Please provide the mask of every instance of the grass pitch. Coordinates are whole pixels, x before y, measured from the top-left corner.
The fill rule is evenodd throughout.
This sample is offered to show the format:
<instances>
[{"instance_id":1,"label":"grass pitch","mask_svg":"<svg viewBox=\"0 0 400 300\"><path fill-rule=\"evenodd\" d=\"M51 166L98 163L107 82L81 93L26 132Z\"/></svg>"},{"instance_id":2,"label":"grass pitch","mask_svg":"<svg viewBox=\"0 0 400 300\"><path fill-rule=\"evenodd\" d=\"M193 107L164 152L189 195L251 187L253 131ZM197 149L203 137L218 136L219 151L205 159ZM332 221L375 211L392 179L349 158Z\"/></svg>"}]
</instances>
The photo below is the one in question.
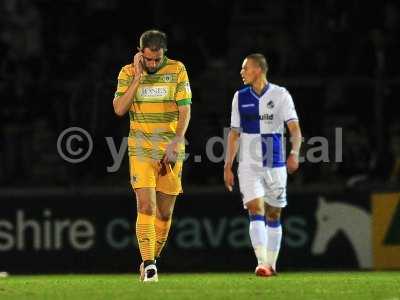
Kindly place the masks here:
<instances>
[{"instance_id":1,"label":"grass pitch","mask_svg":"<svg viewBox=\"0 0 400 300\"><path fill-rule=\"evenodd\" d=\"M248 273L225 273L183 274L159 274L159 283L140 283L136 274L122 275L62 275L10 276L6 278L0 278L0 299L42 299L80 299L85 300L98 299L152 299L204 299L208 300L213 299L269 299L325 299L400 300L400 272L323 272L301 273L284 273L276 277L268 278L261 278Z\"/></svg>"}]
</instances>

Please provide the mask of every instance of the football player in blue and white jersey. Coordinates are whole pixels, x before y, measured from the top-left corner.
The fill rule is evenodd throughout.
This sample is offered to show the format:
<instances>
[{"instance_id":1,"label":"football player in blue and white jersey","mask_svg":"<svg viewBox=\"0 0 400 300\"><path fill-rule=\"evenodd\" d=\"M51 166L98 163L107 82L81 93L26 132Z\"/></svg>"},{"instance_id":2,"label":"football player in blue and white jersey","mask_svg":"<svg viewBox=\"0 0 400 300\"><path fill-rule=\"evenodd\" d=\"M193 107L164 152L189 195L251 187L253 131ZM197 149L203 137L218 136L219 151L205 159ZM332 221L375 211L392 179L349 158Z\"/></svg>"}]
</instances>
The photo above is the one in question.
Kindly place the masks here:
<instances>
[{"instance_id":1,"label":"football player in blue and white jersey","mask_svg":"<svg viewBox=\"0 0 400 300\"><path fill-rule=\"evenodd\" d=\"M246 87L236 92L233 96L231 118L231 129L229 133L227 147L224 170L224 179L226 188L231 191L234 184L234 175L232 171L233 162L240 146L238 171L239 185L244 207L248 210L250 220L249 231L251 241L258 263L255 272L257 276L270 276L276 274L276 264L280 248L282 236L282 227L280 221L281 210L287 205L286 194L287 173L291 174L299 168L299 154L302 136L298 118L292 98L288 91L284 88L267 81L268 63L262 54L249 54L244 60L240 74ZM291 150L285 160L284 137L285 123L290 133Z\"/></svg>"}]
</instances>

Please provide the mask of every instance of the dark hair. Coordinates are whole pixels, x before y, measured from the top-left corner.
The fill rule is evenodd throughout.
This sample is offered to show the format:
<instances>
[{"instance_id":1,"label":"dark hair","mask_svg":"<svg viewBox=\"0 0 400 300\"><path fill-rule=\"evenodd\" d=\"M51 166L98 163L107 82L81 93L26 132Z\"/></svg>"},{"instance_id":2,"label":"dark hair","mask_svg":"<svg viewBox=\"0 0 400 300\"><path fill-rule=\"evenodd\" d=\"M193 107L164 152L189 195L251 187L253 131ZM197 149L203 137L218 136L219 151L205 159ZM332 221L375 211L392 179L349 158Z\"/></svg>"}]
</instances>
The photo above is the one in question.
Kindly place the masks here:
<instances>
[{"instance_id":1,"label":"dark hair","mask_svg":"<svg viewBox=\"0 0 400 300\"><path fill-rule=\"evenodd\" d=\"M268 64L266 59L264 55L259 53L254 53L249 55L245 58L250 59L252 59L261 69L264 73L267 73L268 69Z\"/></svg>"},{"instance_id":2,"label":"dark hair","mask_svg":"<svg viewBox=\"0 0 400 300\"><path fill-rule=\"evenodd\" d=\"M157 51L161 49L167 50L167 37L165 33L161 31L153 29L154 30L148 30L143 33L142 34L140 38L140 49L143 50L144 48L148 48L153 51Z\"/></svg>"}]
</instances>

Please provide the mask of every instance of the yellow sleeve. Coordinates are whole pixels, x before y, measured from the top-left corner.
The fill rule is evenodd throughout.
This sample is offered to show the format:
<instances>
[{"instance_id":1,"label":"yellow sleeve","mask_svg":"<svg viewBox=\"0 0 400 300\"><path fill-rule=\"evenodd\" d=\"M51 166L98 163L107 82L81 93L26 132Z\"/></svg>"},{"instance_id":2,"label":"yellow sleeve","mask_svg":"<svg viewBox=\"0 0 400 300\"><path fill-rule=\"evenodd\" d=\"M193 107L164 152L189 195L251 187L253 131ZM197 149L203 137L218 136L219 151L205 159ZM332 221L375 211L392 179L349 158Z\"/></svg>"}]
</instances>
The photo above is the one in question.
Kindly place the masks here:
<instances>
[{"instance_id":1,"label":"yellow sleeve","mask_svg":"<svg viewBox=\"0 0 400 300\"><path fill-rule=\"evenodd\" d=\"M132 81L133 77L132 72L131 73L129 69L128 71L127 66L123 67L119 73L118 78L118 82L116 91L114 97L114 99L121 96L126 92Z\"/></svg>"},{"instance_id":2,"label":"yellow sleeve","mask_svg":"<svg viewBox=\"0 0 400 300\"><path fill-rule=\"evenodd\" d=\"M177 85L175 95L175 102L176 100L178 106L191 104L192 93L191 92L190 84L187 72L185 67L182 63L182 67L178 74Z\"/></svg>"}]
</instances>

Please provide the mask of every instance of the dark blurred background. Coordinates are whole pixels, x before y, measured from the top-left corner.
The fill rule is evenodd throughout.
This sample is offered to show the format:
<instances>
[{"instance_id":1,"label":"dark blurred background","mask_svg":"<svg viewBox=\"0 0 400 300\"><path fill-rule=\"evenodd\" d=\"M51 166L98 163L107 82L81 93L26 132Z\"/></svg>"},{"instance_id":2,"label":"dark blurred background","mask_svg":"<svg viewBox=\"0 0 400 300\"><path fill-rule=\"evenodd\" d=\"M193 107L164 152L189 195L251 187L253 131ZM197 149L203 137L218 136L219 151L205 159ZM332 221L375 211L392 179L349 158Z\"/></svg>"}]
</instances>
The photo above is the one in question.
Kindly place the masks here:
<instances>
[{"instance_id":1,"label":"dark blurred background","mask_svg":"<svg viewBox=\"0 0 400 300\"><path fill-rule=\"evenodd\" d=\"M156 1L73 0L67 1L33 0L1 0L0 5L0 197L2 205L0 219L2 268L23 272L94 270L110 271L133 270L137 266L127 264L138 251L133 251L134 243L120 237L133 231L135 206L130 186L127 153L118 172L107 172L114 162L106 137L112 138L117 148L129 131L129 117L116 118L112 105L118 74L122 66L130 63L136 51L140 34L147 29L158 28L168 33L169 42L167 56L185 63L193 91L192 117L187 135L189 156L184 168L183 182L186 199L177 203L175 227L166 254L171 269L192 264L193 270L205 268L204 261L214 258L216 270L221 262L234 269L240 263L246 271L254 263L247 234L247 217L242 208L239 193L225 194L222 177L223 161L213 162L206 156L208 139L223 136L230 122L231 102L234 92L243 86L239 74L243 58L251 52L261 52L267 57L270 67L268 77L271 82L287 87L295 102L305 139L301 155L318 154L314 147L322 146L311 142L313 137L325 137L329 143L327 159L318 163L304 162L298 174L289 177L289 207L285 218L282 266L288 268L332 267L347 268L351 267L372 268L371 219L390 223L392 218L381 216L375 202L369 202L373 191L395 191L400 189L400 127L398 102L400 94L400 7L397 1L366 2L360 0L338 1L331 0L267 1ZM93 154L83 162L73 165L62 159L57 150L57 139L69 127L82 127L93 138ZM72 224L69 237L59 232L65 247L49 246L50 241L42 241L40 225L58 222L63 217ZM332 209L331 217L340 216L334 223L327 223L327 228L338 227L324 250L315 250L311 243L318 243L318 231L326 232L322 224L329 219L323 213L330 202L345 204L347 215ZM213 149L214 156L223 157L223 145L217 144ZM197 253L182 264L181 258L188 249ZM385 225L392 237L398 236L396 226ZM365 253L348 251L368 241L368 247L361 246ZM355 226L342 229L343 219L350 219ZM399 254L389 264L400 268ZM396 205L379 202L392 211ZM374 252L386 256L375 244ZM84 226L95 225L93 234ZM400 218L400 205L393 219ZM356 214L364 216L364 221L355 219ZM85 143L78 143L74 147L88 147ZM354 209L365 213L351 214ZM215 242L215 236L225 240ZM334 160L342 156L342 163ZM63 252L63 261L57 258ZM367 260L359 259L364 253ZM376 261L375 267L384 266Z\"/></svg>"},{"instance_id":2,"label":"dark blurred background","mask_svg":"<svg viewBox=\"0 0 400 300\"><path fill-rule=\"evenodd\" d=\"M286 86L295 100L306 142L311 136L323 136L334 142L336 127L343 127L343 163L334 163L334 148L329 154L331 162L302 165L301 171L290 182L292 187L325 186L340 188L370 185L399 185L400 176L400 124L398 120L399 76L399 5L394 1L384 1L379 5L354 0L350 1L197 1L192 3L152 1L147 4L127 1L95 0L78 1L18 0L3 0L0 5L0 91L2 102L0 113L0 185L5 187L40 186L86 186L129 185L126 154L121 170L116 173L108 173L105 168L113 162L104 137L113 137L117 145L128 132L128 118L119 119L113 114L112 101L120 68L132 60L141 33L150 28L159 28L167 33L169 38L168 56L185 62L190 78L193 94L192 118L187 136L190 156L186 164L184 183L187 187L222 185L222 163L216 164L206 159L205 148L208 137L223 135L223 128L229 126L230 108L233 93L242 85L239 74L243 57L252 52L264 52L270 64L269 81ZM90 158L82 164L71 165L61 159L56 150L57 137L66 128L76 125L87 130L94 139L94 151ZM202 155L202 163L194 163L194 155ZM215 147L216 154L223 150ZM305 143L303 150L311 147Z\"/></svg>"}]
</instances>

